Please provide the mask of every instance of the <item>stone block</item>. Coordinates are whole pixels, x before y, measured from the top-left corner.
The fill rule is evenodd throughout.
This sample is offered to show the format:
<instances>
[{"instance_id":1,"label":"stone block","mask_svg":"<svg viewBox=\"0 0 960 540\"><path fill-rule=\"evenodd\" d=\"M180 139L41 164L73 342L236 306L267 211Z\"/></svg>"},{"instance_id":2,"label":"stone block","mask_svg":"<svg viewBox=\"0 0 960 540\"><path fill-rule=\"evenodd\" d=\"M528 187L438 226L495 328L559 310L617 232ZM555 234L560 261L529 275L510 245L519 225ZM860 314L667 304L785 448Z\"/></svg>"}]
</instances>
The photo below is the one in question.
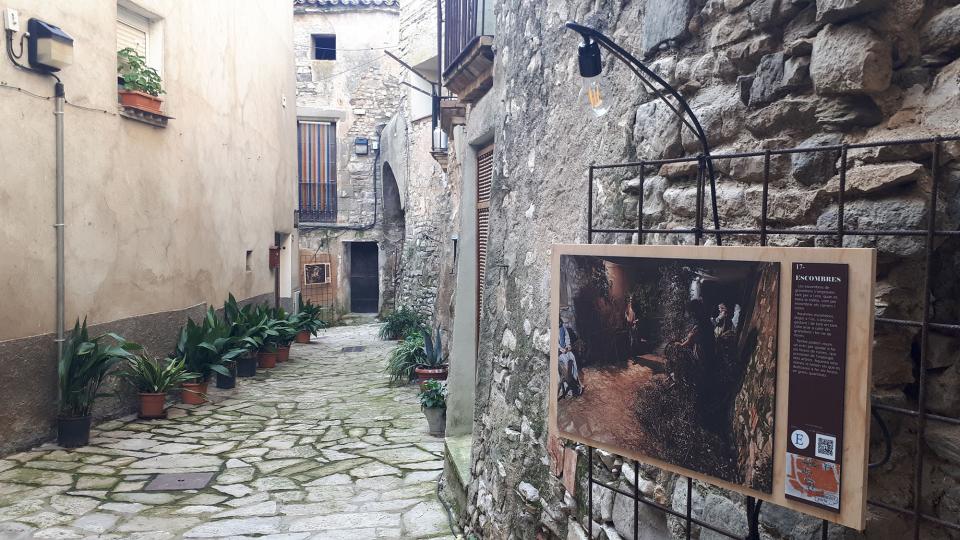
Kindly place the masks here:
<instances>
[{"instance_id":1,"label":"stone block","mask_svg":"<svg viewBox=\"0 0 960 540\"><path fill-rule=\"evenodd\" d=\"M957 391L960 386L960 370L956 364L941 372L928 374L927 399L927 407L931 412L952 417L960 416L960 392Z\"/></svg>"},{"instance_id":2,"label":"stone block","mask_svg":"<svg viewBox=\"0 0 960 540\"><path fill-rule=\"evenodd\" d=\"M755 0L749 7L747 11L750 19L753 24L762 29L768 30L780 27L799 13L806 4L806 0Z\"/></svg>"},{"instance_id":3,"label":"stone block","mask_svg":"<svg viewBox=\"0 0 960 540\"><path fill-rule=\"evenodd\" d=\"M956 463L960 462L960 426L932 422L927 425L925 437L927 444L933 452L941 458L951 463Z\"/></svg>"},{"instance_id":4,"label":"stone block","mask_svg":"<svg viewBox=\"0 0 960 540\"><path fill-rule=\"evenodd\" d=\"M774 37L764 34L731 46L725 50L725 54L732 65L741 73L752 73L757 67L762 57L774 51L777 46L777 41Z\"/></svg>"},{"instance_id":5,"label":"stone block","mask_svg":"<svg viewBox=\"0 0 960 540\"><path fill-rule=\"evenodd\" d=\"M913 367L911 356L911 350L915 332L911 329L901 328L878 331L873 344L873 363L872 376L873 384L878 387L889 387L898 388L914 382Z\"/></svg>"},{"instance_id":6,"label":"stone block","mask_svg":"<svg viewBox=\"0 0 960 540\"><path fill-rule=\"evenodd\" d=\"M666 515L661 511L644 504L639 504L637 516L639 521L638 535L635 539L633 534L634 512L634 503L633 499L617 493L614 499L612 521L616 532L623 538L631 540L658 540L668 537ZM620 487L629 489L622 482Z\"/></svg>"},{"instance_id":7,"label":"stone block","mask_svg":"<svg viewBox=\"0 0 960 540\"><path fill-rule=\"evenodd\" d=\"M634 129L634 139L637 149L637 155L642 159L655 159L677 157L681 154L680 138L681 120L663 103L658 99L641 105L637 110L636 121Z\"/></svg>"},{"instance_id":8,"label":"stone block","mask_svg":"<svg viewBox=\"0 0 960 540\"><path fill-rule=\"evenodd\" d=\"M879 36L872 30L861 24L852 23L841 26L829 25L821 30L814 41L810 68L810 72L817 94L841 94L880 93L889 86L892 74L892 53L890 43Z\"/></svg>"},{"instance_id":9,"label":"stone block","mask_svg":"<svg viewBox=\"0 0 960 540\"><path fill-rule=\"evenodd\" d=\"M866 196L871 196L891 191L906 184L919 183L922 188L929 189L931 178L927 169L921 165L913 162L902 162L871 165L865 165L848 170L846 174L846 187L845 194L851 199ZM835 194L839 192L840 182L839 174L830 180L825 187L826 193Z\"/></svg>"},{"instance_id":10,"label":"stone block","mask_svg":"<svg viewBox=\"0 0 960 540\"><path fill-rule=\"evenodd\" d=\"M954 56L960 48L960 4L944 10L925 23L920 32L920 43L922 52L926 55L941 55Z\"/></svg>"},{"instance_id":11,"label":"stone block","mask_svg":"<svg viewBox=\"0 0 960 540\"><path fill-rule=\"evenodd\" d=\"M816 4L817 12L817 20L826 23L835 23L851 19L858 16L880 9L884 6L886 0L817 0Z\"/></svg>"},{"instance_id":12,"label":"stone block","mask_svg":"<svg viewBox=\"0 0 960 540\"><path fill-rule=\"evenodd\" d=\"M648 53L666 42L683 39L687 34L688 23L696 5L695 0L654 0L646 4L641 32L641 49Z\"/></svg>"},{"instance_id":13,"label":"stone block","mask_svg":"<svg viewBox=\"0 0 960 540\"><path fill-rule=\"evenodd\" d=\"M786 98L775 102L746 117L746 128L754 135L761 138L769 137L781 131L788 130L805 130L812 129L815 124L816 103L812 100L805 98Z\"/></svg>"},{"instance_id":14,"label":"stone block","mask_svg":"<svg viewBox=\"0 0 960 540\"><path fill-rule=\"evenodd\" d=\"M809 69L810 57L800 57L786 58L782 52L765 55L761 60L754 77L749 94L749 106L755 107L770 103L784 96L793 91L800 90L810 86Z\"/></svg>"},{"instance_id":15,"label":"stone block","mask_svg":"<svg viewBox=\"0 0 960 540\"><path fill-rule=\"evenodd\" d=\"M791 167L790 174L795 181L805 185L811 185L825 182L835 174L837 160L839 155L839 151L822 151L818 152L809 152L790 154ZM835 145L842 142L842 136L834 133L821 133L808 138L797 146L802 147L818 147Z\"/></svg>"},{"instance_id":16,"label":"stone block","mask_svg":"<svg viewBox=\"0 0 960 540\"><path fill-rule=\"evenodd\" d=\"M868 96L838 96L834 97L824 97L817 100L816 117L817 123L827 131L847 131L857 127L869 127L879 124L883 119L883 113L873 99Z\"/></svg>"}]
</instances>

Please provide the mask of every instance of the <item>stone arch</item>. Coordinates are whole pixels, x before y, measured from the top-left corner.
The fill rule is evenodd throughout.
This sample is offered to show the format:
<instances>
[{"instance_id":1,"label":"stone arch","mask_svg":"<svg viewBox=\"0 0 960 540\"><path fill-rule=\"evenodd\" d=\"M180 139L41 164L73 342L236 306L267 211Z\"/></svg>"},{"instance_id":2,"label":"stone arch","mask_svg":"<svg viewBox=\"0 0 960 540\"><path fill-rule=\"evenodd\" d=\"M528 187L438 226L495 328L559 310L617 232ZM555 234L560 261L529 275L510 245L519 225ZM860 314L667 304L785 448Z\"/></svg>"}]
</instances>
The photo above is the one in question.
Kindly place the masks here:
<instances>
[{"instance_id":1,"label":"stone arch","mask_svg":"<svg viewBox=\"0 0 960 540\"><path fill-rule=\"evenodd\" d=\"M395 308L399 291L402 272L404 239L406 235L406 217L402 202L402 197L396 177L390 164L385 162L382 168L383 246L384 262L383 283L381 288L383 292L382 311L389 311Z\"/></svg>"}]
</instances>

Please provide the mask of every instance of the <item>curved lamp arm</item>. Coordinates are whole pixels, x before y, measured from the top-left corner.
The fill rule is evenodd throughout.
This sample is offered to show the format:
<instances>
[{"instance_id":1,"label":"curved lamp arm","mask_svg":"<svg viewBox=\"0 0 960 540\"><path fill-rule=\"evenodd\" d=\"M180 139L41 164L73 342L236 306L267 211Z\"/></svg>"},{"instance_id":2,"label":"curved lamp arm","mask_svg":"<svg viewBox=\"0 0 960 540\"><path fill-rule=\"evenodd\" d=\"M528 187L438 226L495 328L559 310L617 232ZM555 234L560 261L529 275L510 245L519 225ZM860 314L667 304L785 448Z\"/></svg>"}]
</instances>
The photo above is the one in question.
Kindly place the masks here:
<instances>
[{"instance_id":1,"label":"curved lamp arm","mask_svg":"<svg viewBox=\"0 0 960 540\"><path fill-rule=\"evenodd\" d=\"M701 146L702 158L705 163L710 182L712 210L712 217L714 224L717 245L721 245L720 228L717 201L715 172L712 162L709 144L705 133L698 118L682 95L672 86L651 70L631 54L598 30L570 21L565 26L581 35L586 43L594 41L625 63L658 98L665 103L696 136ZM664 96L662 91L658 89L647 78L652 80L670 95L674 97L679 105L680 110ZM702 226L698 222L697 227Z\"/></svg>"}]
</instances>

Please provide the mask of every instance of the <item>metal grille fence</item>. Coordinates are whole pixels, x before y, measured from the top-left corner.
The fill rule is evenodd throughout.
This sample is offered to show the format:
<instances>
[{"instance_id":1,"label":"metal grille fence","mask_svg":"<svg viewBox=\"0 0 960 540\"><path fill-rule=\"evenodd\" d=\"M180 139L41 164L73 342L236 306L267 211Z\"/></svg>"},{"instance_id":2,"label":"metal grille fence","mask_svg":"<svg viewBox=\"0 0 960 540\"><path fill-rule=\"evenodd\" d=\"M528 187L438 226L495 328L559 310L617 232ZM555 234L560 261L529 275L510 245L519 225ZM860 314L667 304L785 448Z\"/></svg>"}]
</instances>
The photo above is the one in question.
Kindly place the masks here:
<instances>
[{"instance_id":1,"label":"metal grille fence","mask_svg":"<svg viewBox=\"0 0 960 540\"><path fill-rule=\"evenodd\" d=\"M916 430L913 445L912 503L907 508L870 498L867 505L911 519L913 539L919 540L924 526L940 527L950 531L960 531L960 523L946 521L923 510L925 435L927 421L960 425L960 419L927 412L926 400L928 385L927 376L930 330L960 333L960 322L945 323L932 321L931 290L934 278L933 257L938 240L950 237L960 237L960 231L938 228L937 221L943 174L941 160L944 144L960 141L960 136L952 136L770 150L712 155L709 159L714 163L740 159L763 159L762 189L759 228L722 228L704 228L704 219L710 178L707 173L707 157L703 155L603 165L589 166L587 242L592 244L596 235L605 235L605 240L623 235L635 235L639 244L647 243L648 234L663 238L679 234L681 243L692 234L695 245L701 245L708 237L720 245L728 239L739 245L767 245L771 235L825 240L834 238L842 247L845 237L869 237L875 239L902 237L922 239L924 268L921 288L922 318L911 320L876 317L877 326L920 328L919 366L916 384L916 408L908 408L873 402L871 413L879 428L884 450L883 456L869 466L873 470L889 462L894 444L884 416L893 415L916 420ZM924 228L905 228L895 222L882 229L862 229L845 223L845 200L847 194L848 151L857 149L904 148L908 146L929 151L930 187L926 204L927 218ZM837 206L835 227L770 227L769 203L772 157L828 153L839 159L839 188L834 200ZM655 174L662 164L692 163L696 165L696 205L692 226L685 228L648 228L644 226L644 176L653 170ZM594 225L595 178L599 171L633 169L639 172L639 198L637 206L637 226L632 228L603 228ZM634 504L633 529L635 539L638 532L640 503L656 508L683 521L686 538L690 539L695 525L731 538L741 538L737 533L694 517L692 506L693 482L686 477L686 506L682 512L642 496L610 485L596 478L594 470L594 448L588 446L588 533L593 537L593 486L598 485L632 499ZM762 501L746 497L748 539L759 539L759 518ZM715 216L718 211L716 195L711 192L710 209ZM823 520L821 530L822 538L827 539L830 522ZM634 486L638 486L638 463L633 461ZM871 204L884 204L882 200Z\"/></svg>"}]
</instances>

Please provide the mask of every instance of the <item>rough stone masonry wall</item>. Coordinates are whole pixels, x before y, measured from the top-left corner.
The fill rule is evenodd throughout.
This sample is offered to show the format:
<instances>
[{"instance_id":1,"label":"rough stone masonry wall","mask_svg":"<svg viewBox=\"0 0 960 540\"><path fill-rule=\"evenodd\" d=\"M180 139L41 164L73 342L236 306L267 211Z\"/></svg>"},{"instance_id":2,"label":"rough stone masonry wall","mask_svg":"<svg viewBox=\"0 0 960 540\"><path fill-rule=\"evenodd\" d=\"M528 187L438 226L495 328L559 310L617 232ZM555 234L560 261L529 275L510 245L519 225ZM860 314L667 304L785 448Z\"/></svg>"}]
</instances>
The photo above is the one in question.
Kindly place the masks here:
<instances>
[{"instance_id":1,"label":"rough stone masonry wall","mask_svg":"<svg viewBox=\"0 0 960 540\"><path fill-rule=\"evenodd\" d=\"M452 298L456 278L452 271L454 259L451 231L457 230L459 201L458 186L453 183L430 153L432 148L432 121L430 116L414 118L410 99L415 91L408 91L397 112L407 133L406 157L403 174L406 179L405 209L406 233L400 266L401 272L398 282L398 305L406 305L430 317L434 325L440 325L444 331L444 338L449 338L452 318ZM400 14L400 56L413 63L427 62L427 58L436 54L437 17L435 0L409 0L402 3ZM408 73L407 80L413 84L416 76Z\"/></svg>"},{"instance_id":2,"label":"rough stone masonry wall","mask_svg":"<svg viewBox=\"0 0 960 540\"><path fill-rule=\"evenodd\" d=\"M956 133L960 111L957 78L960 73L960 5L944 0L617 0L517 0L498 4L496 47L496 84L503 87L504 101L498 109L489 260L504 270L488 273L481 334L472 481L463 524L486 538L582 538L586 499L582 461L575 499L550 472L547 448L549 253L551 244L586 242L586 165L697 153L695 141L653 96L644 94L634 76L608 58L610 115L593 122L577 108L576 35L561 28L570 18L596 25L639 56L686 95L702 121L716 152L925 136ZM927 216L923 198L930 186L929 149L906 148L849 152L847 225L862 228L923 228ZM836 226L836 158L808 157L773 159L770 207L773 227ZM877 315L898 318L919 318L923 243L920 239L847 237L843 245L878 248ZM948 521L960 521L960 434L956 427L930 422L926 444L924 512ZM877 401L916 408L918 341L916 330L895 331L878 326L874 384ZM691 226L695 191L691 171L681 166L646 172L645 194L646 226ZM758 227L763 162L741 160L720 166L719 202L723 225ZM910 506L916 422L887 415L895 442L891 462L870 472L870 496L895 505ZM957 337L933 333L931 340L929 409L953 416L959 412ZM598 178L598 224L635 225L636 170ZM957 275L960 265L956 240L938 242L932 300L936 321L958 321ZM694 496L694 516L745 533L744 501L738 496L697 484ZM819 522L767 504L760 517L767 538L817 538ZM632 502L597 491L594 519L607 538L631 537ZM957 147L944 145L940 226L957 228L960 169ZM638 490L662 503L683 509L685 492L673 476L644 466ZM910 520L872 507L866 538L908 538ZM680 524L643 508L642 539L681 534ZM613 456L602 457L611 478L631 490L632 471ZM771 245L828 245L811 237L772 237ZM953 538L944 530L925 526L922 538ZM647 237L647 242L690 243L690 237ZM859 537L833 526L832 537ZM708 531L695 531L700 539L716 537Z\"/></svg>"}]
</instances>

